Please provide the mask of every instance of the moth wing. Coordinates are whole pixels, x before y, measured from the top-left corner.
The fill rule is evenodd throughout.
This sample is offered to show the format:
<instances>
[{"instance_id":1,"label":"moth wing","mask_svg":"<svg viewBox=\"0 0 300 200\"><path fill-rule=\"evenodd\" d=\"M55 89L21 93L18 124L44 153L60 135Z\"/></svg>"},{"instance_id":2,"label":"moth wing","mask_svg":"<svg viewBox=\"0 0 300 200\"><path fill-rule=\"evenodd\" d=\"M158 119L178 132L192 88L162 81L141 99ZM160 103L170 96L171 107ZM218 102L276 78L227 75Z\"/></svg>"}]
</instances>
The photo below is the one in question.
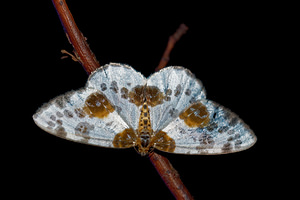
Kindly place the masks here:
<instances>
[{"instance_id":1,"label":"moth wing","mask_svg":"<svg viewBox=\"0 0 300 200\"><path fill-rule=\"evenodd\" d=\"M182 115L174 120L166 127L162 131L166 132L170 138L174 140L176 145L174 153L183 154L202 154L206 155L221 154L231 153L241 151L249 148L254 145L257 139L255 135L248 125L243 122L237 115L226 108L210 100L202 100L198 102L205 106L208 113L209 121L207 125L203 127L192 127L187 124L185 120L181 118Z\"/></svg>"},{"instance_id":2,"label":"moth wing","mask_svg":"<svg viewBox=\"0 0 300 200\"><path fill-rule=\"evenodd\" d=\"M206 95L205 90L200 80L197 79L188 69L181 67L167 67L155 73L148 78L147 83L147 87L154 87L158 88L161 93L160 98L152 98L154 102L154 106L150 107L151 124L154 131L161 130L172 121L187 107L192 103L196 101L201 99L205 99ZM154 96L158 96L158 94L154 94Z\"/></svg>"},{"instance_id":3,"label":"moth wing","mask_svg":"<svg viewBox=\"0 0 300 200\"><path fill-rule=\"evenodd\" d=\"M57 97L42 106L33 116L34 122L45 131L62 138L78 142L104 147L113 147L113 142L115 135L121 132L129 127L125 121L121 118L115 109L110 104L108 99L96 89L85 88L76 91L72 91Z\"/></svg>"},{"instance_id":4,"label":"moth wing","mask_svg":"<svg viewBox=\"0 0 300 200\"><path fill-rule=\"evenodd\" d=\"M101 91L110 101L114 106L117 112L122 118L133 130L137 130L140 112L139 107L130 101L130 93L138 86L144 86L146 83L146 78L140 73L135 70L131 67L127 65L119 64L115 63L111 63L96 70L89 78L87 86L88 88L92 88Z\"/></svg>"}]
</instances>

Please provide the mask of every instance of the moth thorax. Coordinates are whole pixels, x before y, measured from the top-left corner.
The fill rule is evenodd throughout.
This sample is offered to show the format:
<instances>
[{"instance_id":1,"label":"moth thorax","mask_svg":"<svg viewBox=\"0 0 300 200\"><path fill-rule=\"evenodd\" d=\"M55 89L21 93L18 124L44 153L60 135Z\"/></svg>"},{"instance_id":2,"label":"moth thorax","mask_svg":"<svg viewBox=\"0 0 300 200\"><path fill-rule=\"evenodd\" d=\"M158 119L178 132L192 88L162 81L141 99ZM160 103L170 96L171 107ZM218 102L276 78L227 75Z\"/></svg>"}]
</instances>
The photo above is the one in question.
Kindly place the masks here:
<instances>
[{"instance_id":1,"label":"moth thorax","mask_svg":"<svg viewBox=\"0 0 300 200\"><path fill-rule=\"evenodd\" d=\"M140 134L140 143L143 148L149 147L148 146L150 143L151 137L151 133L147 130L143 130Z\"/></svg>"},{"instance_id":2,"label":"moth thorax","mask_svg":"<svg viewBox=\"0 0 300 200\"><path fill-rule=\"evenodd\" d=\"M151 146L151 140L153 135L153 131L151 127L150 116L149 109L147 103L145 102L142 106L141 111L138 129L137 131L138 133L138 137L137 141L138 151L142 156L147 155Z\"/></svg>"},{"instance_id":3,"label":"moth thorax","mask_svg":"<svg viewBox=\"0 0 300 200\"><path fill-rule=\"evenodd\" d=\"M138 151L142 156L148 155L151 147L152 145L151 141L153 137L153 133L152 129L143 129L139 131L138 132L138 137L137 141Z\"/></svg>"}]
</instances>

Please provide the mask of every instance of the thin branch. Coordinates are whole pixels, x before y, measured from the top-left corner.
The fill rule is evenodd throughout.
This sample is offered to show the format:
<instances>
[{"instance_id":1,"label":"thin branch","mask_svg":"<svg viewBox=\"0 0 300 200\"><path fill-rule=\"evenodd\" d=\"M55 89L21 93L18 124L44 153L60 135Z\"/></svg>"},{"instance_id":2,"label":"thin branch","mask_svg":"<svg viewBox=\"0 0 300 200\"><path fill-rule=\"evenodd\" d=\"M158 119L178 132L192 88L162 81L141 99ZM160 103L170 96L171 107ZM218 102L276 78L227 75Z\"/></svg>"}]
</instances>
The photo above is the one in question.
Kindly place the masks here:
<instances>
[{"instance_id":1,"label":"thin branch","mask_svg":"<svg viewBox=\"0 0 300 200\"><path fill-rule=\"evenodd\" d=\"M76 59L80 62L88 74L92 72L96 69L100 67L99 63L96 59L93 53L86 42L86 40L82 33L79 30L69 10L65 0L52 0L55 7L60 18L61 22L69 41L73 46ZM177 199L193 199L191 195L181 181L177 172L172 166L168 159L162 156L155 153L153 153L149 156L152 163L164 181L167 186L175 197ZM164 61L159 65L158 70L162 68L166 65L170 53L174 45L185 32L187 28L183 23L176 32L175 34L170 37L168 45L162 59Z\"/></svg>"},{"instance_id":2,"label":"thin branch","mask_svg":"<svg viewBox=\"0 0 300 200\"><path fill-rule=\"evenodd\" d=\"M167 158L164 157L158 154L153 152L149 157L152 163L163 180L176 199L193 200L192 196L181 180L178 173L173 167Z\"/></svg>"},{"instance_id":3,"label":"thin branch","mask_svg":"<svg viewBox=\"0 0 300 200\"><path fill-rule=\"evenodd\" d=\"M82 65L88 74L89 74L99 67L100 67L100 65L95 56L89 47L89 46L86 41L86 39L83 35L79 30L67 5L65 1L66 0L52 0L52 1L57 12L65 32L69 41L72 45L74 49L74 53L77 59Z\"/></svg>"},{"instance_id":4,"label":"thin branch","mask_svg":"<svg viewBox=\"0 0 300 200\"><path fill-rule=\"evenodd\" d=\"M154 152L149 156L150 160L165 183L176 199L193 200L192 196L181 180L179 175L177 171L175 170L171 164L168 159ZM158 66L154 71L158 71L166 66L169 60L169 56L175 44L188 29L188 28L185 24L181 24L174 34L169 37L169 40L167 46Z\"/></svg>"},{"instance_id":5,"label":"thin branch","mask_svg":"<svg viewBox=\"0 0 300 200\"><path fill-rule=\"evenodd\" d=\"M183 34L185 34L188 29L188 28L185 24L181 24L174 34L169 37L168 43L163 55L161 59L159 64L155 70L156 71L158 71L166 66L169 60L169 57L171 52L174 47L176 42L181 38Z\"/></svg>"}]
</instances>

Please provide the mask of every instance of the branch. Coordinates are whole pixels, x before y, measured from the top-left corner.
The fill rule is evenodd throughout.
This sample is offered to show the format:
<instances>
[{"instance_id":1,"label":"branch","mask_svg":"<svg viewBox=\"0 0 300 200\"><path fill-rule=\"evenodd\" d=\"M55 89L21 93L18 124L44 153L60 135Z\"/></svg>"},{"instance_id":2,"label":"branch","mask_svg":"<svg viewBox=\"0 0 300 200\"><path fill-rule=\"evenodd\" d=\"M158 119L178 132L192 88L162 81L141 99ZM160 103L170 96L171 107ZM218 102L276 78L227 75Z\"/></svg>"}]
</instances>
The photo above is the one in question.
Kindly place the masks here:
<instances>
[{"instance_id":1,"label":"branch","mask_svg":"<svg viewBox=\"0 0 300 200\"><path fill-rule=\"evenodd\" d=\"M166 66L169 60L169 56L171 52L174 47L176 42L181 38L183 34L185 34L188 29L188 28L185 24L181 24L174 34L169 37L168 43L164 53L161 59L159 64L155 70L156 71L158 71Z\"/></svg>"},{"instance_id":2,"label":"branch","mask_svg":"<svg viewBox=\"0 0 300 200\"><path fill-rule=\"evenodd\" d=\"M193 200L193 198L190 193L181 180L178 173L173 167L167 158L164 157L158 154L153 152L149 157L152 163L163 180L176 199Z\"/></svg>"},{"instance_id":3,"label":"branch","mask_svg":"<svg viewBox=\"0 0 300 200\"><path fill-rule=\"evenodd\" d=\"M89 47L89 46L86 41L86 39L83 35L79 30L67 5L65 1L66 0L52 0L52 1L57 12L65 32L69 41L72 45L74 49L74 53L77 59L81 64L84 68L87 73L89 74L99 67L100 67L100 65L95 56Z\"/></svg>"},{"instance_id":4,"label":"branch","mask_svg":"<svg viewBox=\"0 0 300 200\"><path fill-rule=\"evenodd\" d=\"M86 39L81 32L80 32L66 3L65 0L52 0L53 4L56 9L65 32L69 41L73 46L76 59L80 62L85 70L88 74L92 73L94 70L100 67L99 63L96 59L93 53L86 42ZM153 153L149 156L152 163L176 199L193 199L188 191L181 181L177 172L172 166L168 159L162 156L155 153ZM169 55L174 45L185 32L186 32L187 28L183 23L176 32L169 39L168 45L160 63L156 71L166 66L169 58Z\"/></svg>"},{"instance_id":5,"label":"branch","mask_svg":"<svg viewBox=\"0 0 300 200\"><path fill-rule=\"evenodd\" d=\"M164 157L158 154L153 152L149 157L152 163L163 180L176 199L194 200L190 193L181 180L178 173L173 167L167 158ZM169 56L175 44L188 29L188 28L185 24L181 24L174 34L169 37L169 40L167 46L158 66L154 71L158 71L166 66L169 60Z\"/></svg>"}]
</instances>

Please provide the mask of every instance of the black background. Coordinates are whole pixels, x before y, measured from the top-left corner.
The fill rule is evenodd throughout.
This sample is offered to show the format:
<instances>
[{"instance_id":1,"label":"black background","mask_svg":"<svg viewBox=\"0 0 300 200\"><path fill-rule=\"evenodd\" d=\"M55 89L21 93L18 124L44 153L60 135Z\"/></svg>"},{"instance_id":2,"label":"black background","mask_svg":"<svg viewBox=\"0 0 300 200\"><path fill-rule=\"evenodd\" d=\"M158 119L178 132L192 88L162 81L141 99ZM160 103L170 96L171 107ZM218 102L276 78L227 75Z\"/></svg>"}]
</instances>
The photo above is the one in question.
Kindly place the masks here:
<instances>
[{"instance_id":1,"label":"black background","mask_svg":"<svg viewBox=\"0 0 300 200\"><path fill-rule=\"evenodd\" d=\"M268 8L262 5L240 5L220 4L204 5L200 3L191 4L179 2L166 5L159 3L142 3L135 4L121 3L101 4L94 1L69 1L68 4L78 26L86 38L101 65L111 62L126 63L149 77L159 62L168 40L182 22L189 27L188 32L183 36L172 51L168 65L184 66L192 71L203 83L207 92L207 98L215 101L237 113L254 131L259 141L249 150L233 154L210 156L192 156L160 153L168 158L195 199L212 198L255 198L263 191L270 181L268 161L271 152L265 146L271 133L266 131L268 124L265 119L270 106L266 98L271 92L269 78L276 69L269 65L272 35L269 30L274 20L273 16L265 13ZM19 56L23 63L16 74L27 92L14 98L17 102L24 100L24 106L16 112L24 114L25 127L16 127L22 129L14 139L14 144L19 150L11 157L16 176L12 178L11 186L20 186L24 195L40 197L40 195L56 198L60 196L90 199L94 196L98 199L118 199L122 198L141 199L173 199L172 195L166 187L149 160L137 154L133 149L121 150L102 148L72 142L55 137L39 129L32 120L32 116L41 105L60 94L83 87L88 77L82 66L69 58L61 60L61 49L72 51L51 1L40 1L39 8L28 13L27 24L28 30L22 29L27 38L17 38L25 42L18 50L23 54Z\"/></svg>"}]
</instances>

